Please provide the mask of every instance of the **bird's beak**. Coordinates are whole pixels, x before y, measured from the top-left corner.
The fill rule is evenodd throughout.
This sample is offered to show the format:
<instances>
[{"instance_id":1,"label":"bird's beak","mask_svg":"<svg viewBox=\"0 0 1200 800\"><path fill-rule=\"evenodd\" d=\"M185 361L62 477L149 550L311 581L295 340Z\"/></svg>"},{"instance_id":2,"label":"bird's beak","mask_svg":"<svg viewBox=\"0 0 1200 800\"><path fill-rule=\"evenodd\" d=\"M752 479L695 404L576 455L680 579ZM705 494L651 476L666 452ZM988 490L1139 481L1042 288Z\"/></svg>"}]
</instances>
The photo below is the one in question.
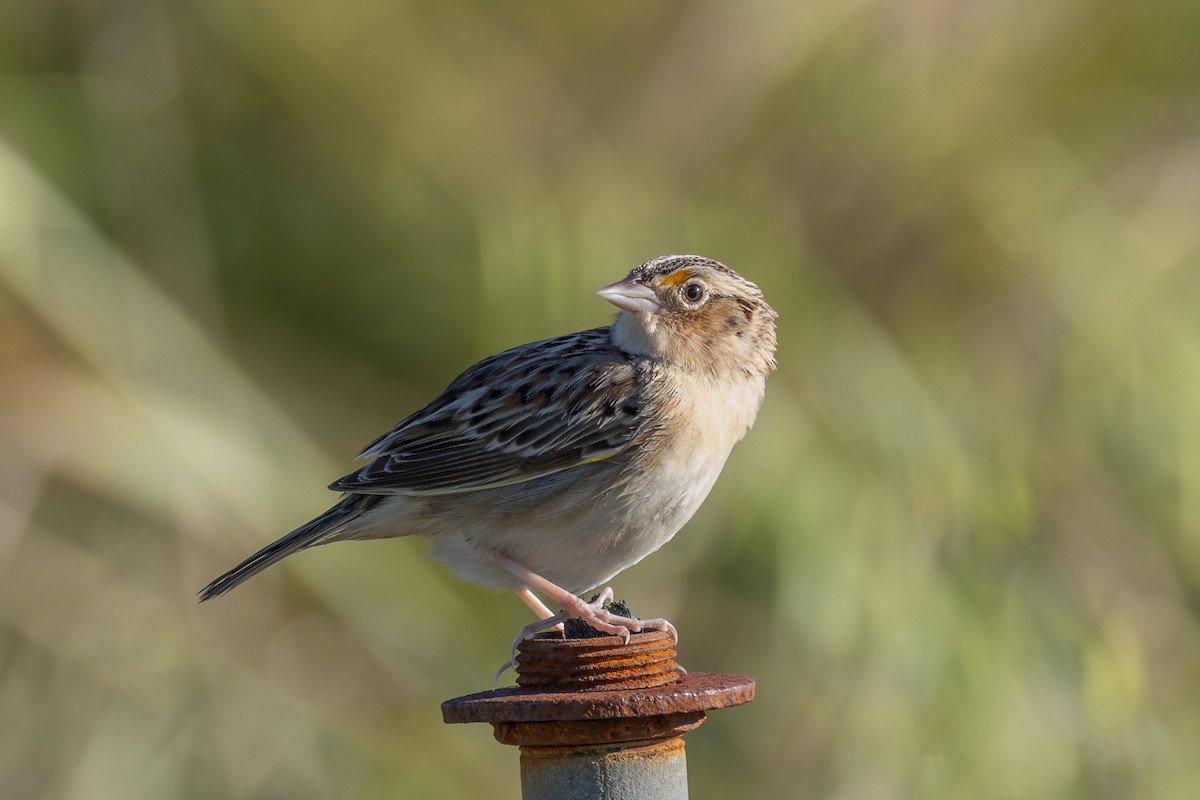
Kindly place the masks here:
<instances>
[{"instance_id":1,"label":"bird's beak","mask_svg":"<svg viewBox=\"0 0 1200 800\"><path fill-rule=\"evenodd\" d=\"M639 281L631 278L623 280L604 287L598 290L598 294L622 310L633 312L657 313L662 310L652 289Z\"/></svg>"}]
</instances>

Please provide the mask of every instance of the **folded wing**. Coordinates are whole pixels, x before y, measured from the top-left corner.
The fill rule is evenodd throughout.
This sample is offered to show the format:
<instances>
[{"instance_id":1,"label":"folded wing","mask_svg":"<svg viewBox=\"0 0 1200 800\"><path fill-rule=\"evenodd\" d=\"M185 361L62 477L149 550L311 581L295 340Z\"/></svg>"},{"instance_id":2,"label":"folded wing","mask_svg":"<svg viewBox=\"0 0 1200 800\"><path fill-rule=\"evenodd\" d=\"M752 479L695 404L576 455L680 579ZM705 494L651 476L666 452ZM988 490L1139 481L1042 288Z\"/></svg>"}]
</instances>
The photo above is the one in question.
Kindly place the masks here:
<instances>
[{"instance_id":1,"label":"folded wing","mask_svg":"<svg viewBox=\"0 0 1200 800\"><path fill-rule=\"evenodd\" d=\"M435 400L406 419L363 451L359 457L373 459L367 466L332 483L331 489L362 494L443 494L474 491L519 483L611 457L625 451L643 435L640 388L636 367L611 343L606 327L526 345L490 357L466 370Z\"/></svg>"}]
</instances>

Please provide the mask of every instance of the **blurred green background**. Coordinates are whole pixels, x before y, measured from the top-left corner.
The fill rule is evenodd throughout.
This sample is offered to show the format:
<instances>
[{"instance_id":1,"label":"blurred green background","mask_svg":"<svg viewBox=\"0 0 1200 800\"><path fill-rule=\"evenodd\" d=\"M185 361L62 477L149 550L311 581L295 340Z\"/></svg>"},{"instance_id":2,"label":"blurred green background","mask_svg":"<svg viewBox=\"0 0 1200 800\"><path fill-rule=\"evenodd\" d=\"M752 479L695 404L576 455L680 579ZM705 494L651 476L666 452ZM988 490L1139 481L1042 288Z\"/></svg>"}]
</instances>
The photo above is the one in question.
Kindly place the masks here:
<instances>
[{"instance_id":1,"label":"blurred green background","mask_svg":"<svg viewBox=\"0 0 1200 800\"><path fill-rule=\"evenodd\" d=\"M511 345L606 323L613 310L592 292L657 254L695 251L723 260L760 284L780 315L779 361L761 415L700 513L671 544L614 582L638 614L669 616L681 630L680 661L691 669L748 673L760 681L757 703L717 715L688 741L693 798L1196 798L1200 793L1200 5L1194 2L652 2L354 2L80 0L0 4L0 794L7 798L517 798L517 755L480 726L443 726L439 701L485 688L528 610L514 598L463 585L427 561L419 540L343 544L299 555L218 601L197 607L194 593L215 575L332 502L323 485L346 472L356 451L479 358Z\"/></svg>"}]
</instances>

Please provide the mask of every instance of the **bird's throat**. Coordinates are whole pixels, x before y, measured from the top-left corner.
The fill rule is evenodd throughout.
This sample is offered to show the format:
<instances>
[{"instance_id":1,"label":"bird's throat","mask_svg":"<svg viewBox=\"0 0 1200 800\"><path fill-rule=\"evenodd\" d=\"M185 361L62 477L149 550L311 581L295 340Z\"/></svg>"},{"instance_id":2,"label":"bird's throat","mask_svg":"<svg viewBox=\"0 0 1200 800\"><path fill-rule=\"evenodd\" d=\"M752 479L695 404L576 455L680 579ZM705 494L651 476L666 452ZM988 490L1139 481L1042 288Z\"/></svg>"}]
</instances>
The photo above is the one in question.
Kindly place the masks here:
<instances>
[{"instance_id":1,"label":"bird's throat","mask_svg":"<svg viewBox=\"0 0 1200 800\"><path fill-rule=\"evenodd\" d=\"M652 313L622 311L611 326L612 336L615 345L625 353L655 357L661 357L664 351L658 339L659 327L657 317Z\"/></svg>"}]
</instances>

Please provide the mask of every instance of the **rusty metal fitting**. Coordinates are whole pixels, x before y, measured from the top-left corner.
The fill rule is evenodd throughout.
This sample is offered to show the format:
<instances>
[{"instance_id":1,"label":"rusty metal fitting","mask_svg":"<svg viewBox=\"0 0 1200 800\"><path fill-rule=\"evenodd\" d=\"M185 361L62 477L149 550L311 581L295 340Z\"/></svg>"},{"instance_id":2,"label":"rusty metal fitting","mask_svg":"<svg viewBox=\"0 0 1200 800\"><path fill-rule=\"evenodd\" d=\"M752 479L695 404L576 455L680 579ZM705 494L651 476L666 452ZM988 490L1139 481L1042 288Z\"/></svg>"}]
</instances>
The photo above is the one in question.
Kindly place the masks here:
<instances>
[{"instance_id":1,"label":"rusty metal fitting","mask_svg":"<svg viewBox=\"0 0 1200 800\"><path fill-rule=\"evenodd\" d=\"M667 634L658 631L633 635L627 644L617 637L565 640L552 633L521 643L517 658L517 686L450 699L441 705L445 723L490 722L498 742L520 746L523 800L555 798L642 798L649 800L686 798L686 765L682 735L702 725L708 711L746 703L754 698L754 679L736 675L678 672L673 642Z\"/></svg>"},{"instance_id":2,"label":"rusty metal fitting","mask_svg":"<svg viewBox=\"0 0 1200 800\"><path fill-rule=\"evenodd\" d=\"M516 660L517 686L536 691L618 690L661 686L679 681L679 668L675 661L676 652L671 637L663 630L631 635L628 645L616 637L565 639L553 632L520 643Z\"/></svg>"}]
</instances>

